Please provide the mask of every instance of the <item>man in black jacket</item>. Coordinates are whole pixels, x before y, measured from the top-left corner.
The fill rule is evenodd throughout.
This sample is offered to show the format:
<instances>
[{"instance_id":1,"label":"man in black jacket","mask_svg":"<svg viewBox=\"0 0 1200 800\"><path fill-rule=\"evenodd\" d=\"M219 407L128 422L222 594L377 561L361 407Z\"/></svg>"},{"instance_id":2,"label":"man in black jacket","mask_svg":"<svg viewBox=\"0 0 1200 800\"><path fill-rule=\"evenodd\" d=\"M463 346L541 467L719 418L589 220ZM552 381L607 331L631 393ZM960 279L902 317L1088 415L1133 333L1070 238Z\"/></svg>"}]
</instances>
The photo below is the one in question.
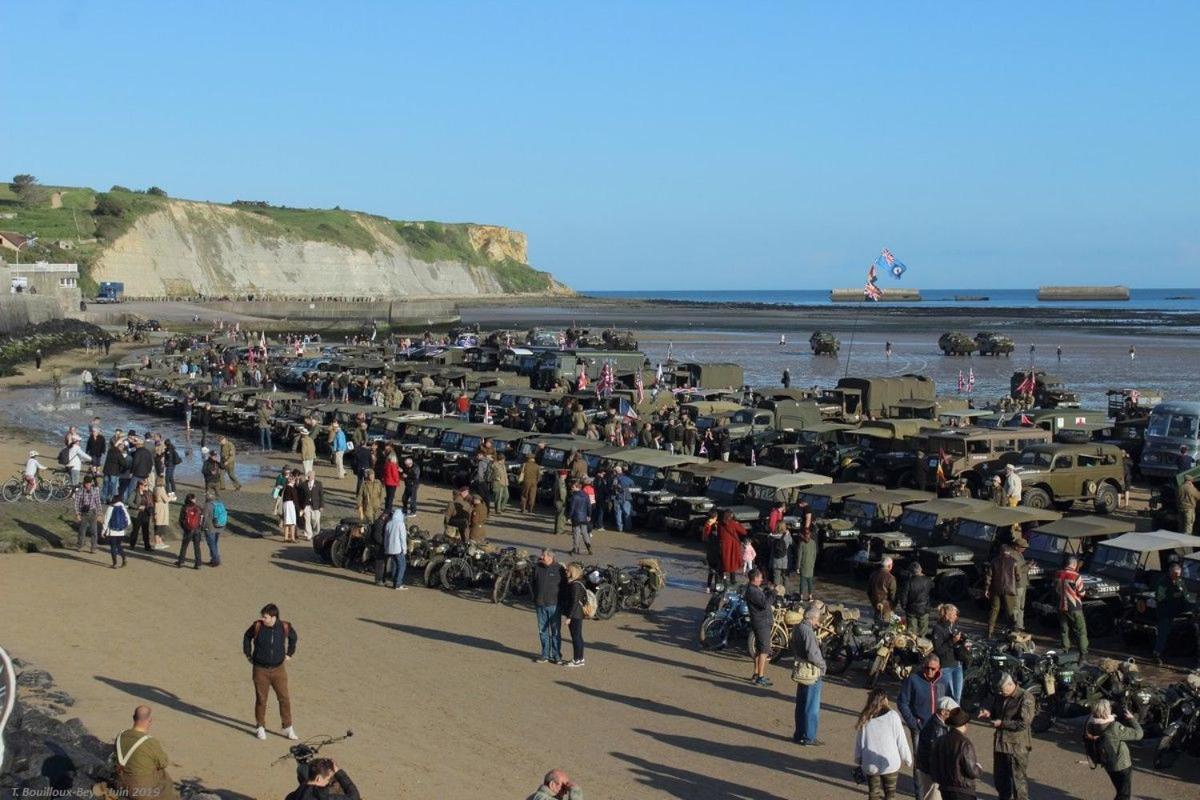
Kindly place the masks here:
<instances>
[{"instance_id":1,"label":"man in black jacket","mask_svg":"<svg viewBox=\"0 0 1200 800\"><path fill-rule=\"evenodd\" d=\"M932 775L932 756L936 743L950 731L945 721L955 709L959 709L959 704L949 697L943 697L938 702L935 712L921 729L917 737L915 762L916 784L920 788L917 794L918 798L937 796L938 786Z\"/></svg>"},{"instance_id":2,"label":"man in black jacket","mask_svg":"<svg viewBox=\"0 0 1200 800\"><path fill-rule=\"evenodd\" d=\"M411 458L405 458L403 468L405 479L405 487L402 499L402 505L406 514L412 515L417 513L417 495L421 479L421 470L419 465L415 464Z\"/></svg>"},{"instance_id":3,"label":"man in black jacket","mask_svg":"<svg viewBox=\"0 0 1200 800\"><path fill-rule=\"evenodd\" d=\"M102 469L104 480L102 490L102 500L106 503L118 493L121 475L126 466L126 457L124 451L124 447L120 442L108 447Z\"/></svg>"},{"instance_id":4,"label":"man in black jacket","mask_svg":"<svg viewBox=\"0 0 1200 800\"><path fill-rule=\"evenodd\" d=\"M928 630L928 619L932 586L931 578L924 576L922 566L918 563L914 563L911 568L909 578L901 588L896 603L904 612L908 629L919 636L925 636Z\"/></svg>"},{"instance_id":5,"label":"man in black jacket","mask_svg":"<svg viewBox=\"0 0 1200 800\"><path fill-rule=\"evenodd\" d=\"M982 773L982 768L978 761L974 746L965 732L971 718L962 708L952 710L945 721L949 731L937 741L932 748L930 759L931 777L937 782L942 800L976 800L975 781Z\"/></svg>"},{"instance_id":6,"label":"man in black jacket","mask_svg":"<svg viewBox=\"0 0 1200 800\"><path fill-rule=\"evenodd\" d=\"M154 483L150 476L154 473L154 453L147 445L145 439L138 439L136 448L132 454L131 459L132 486L136 487L140 483L144 482L147 488L152 490ZM127 491L126 503L128 504L131 496Z\"/></svg>"},{"instance_id":7,"label":"man in black jacket","mask_svg":"<svg viewBox=\"0 0 1200 800\"><path fill-rule=\"evenodd\" d=\"M764 687L772 686L772 682L764 676L771 649L771 633L774 618L773 599L762 588L763 579L761 570L753 569L749 574L749 583L744 593L745 599L749 608L750 624L755 637L754 672L750 680L753 684Z\"/></svg>"},{"instance_id":8,"label":"man in black jacket","mask_svg":"<svg viewBox=\"0 0 1200 800\"><path fill-rule=\"evenodd\" d=\"M274 604L268 604L260 610L260 618L249 627L243 636L243 652L253 666L252 677L255 690L255 700L256 737L261 740L266 739L265 724L266 706L270 690L274 690L278 701L283 735L290 740L298 739L293 727L287 675L285 662L294 655L297 643L297 634L290 624L279 619L279 608Z\"/></svg>"},{"instance_id":9,"label":"man in black jacket","mask_svg":"<svg viewBox=\"0 0 1200 800\"><path fill-rule=\"evenodd\" d=\"M534 567L531 579L532 589L541 646L541 654L534 659L535 663L558 663L562 662L561 649L561 625L560 596L567 583L564 569L561 564L557 563L551 550L544 549L538 562Z\"/></svg>"},{"instance_id":10,"label":"man in black jacket","mask_svg":"<svg viewBox=\"0 0 1200 800\"><path fill-rule=\"evenodd\" d=\"M91 459L90 471L94 474L103 462L107 447L107 440L97 427L93 426L90 430L88 438L85 445L85 451Z\"/></svg>"},{"instance_id":11,"label":"man in black jacket","mask_svg":"<svg viewBox=\"0 0 1200 800\"><path fill-rule=\"evenodd\" d=\"M313 760L308 766L309 778L286 797L286 800L327 800L330 796L329 787L332 782L336 781L342 791L340 796L346 800L359 800L360 796L356 786L345 772L331 759L319 758Z\"/></svg>"}]
</instances>

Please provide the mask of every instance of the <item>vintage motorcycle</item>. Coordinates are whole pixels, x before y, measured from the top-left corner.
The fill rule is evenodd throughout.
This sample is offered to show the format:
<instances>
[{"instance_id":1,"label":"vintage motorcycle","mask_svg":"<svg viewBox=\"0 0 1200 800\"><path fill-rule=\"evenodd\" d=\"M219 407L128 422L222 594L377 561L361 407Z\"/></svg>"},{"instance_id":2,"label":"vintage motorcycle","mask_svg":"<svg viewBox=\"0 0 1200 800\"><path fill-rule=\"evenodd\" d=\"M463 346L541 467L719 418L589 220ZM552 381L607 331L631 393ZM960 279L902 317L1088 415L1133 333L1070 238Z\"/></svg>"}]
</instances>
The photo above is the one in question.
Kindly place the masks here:
<instances>
[{"instance_id":1,"label":"vintage motorcycle","mask_svg":"<svg viewBox=\"0 0 1200 800\"><path fill-rule=\"evenodd\" d=\"M879 644L880 632L875 626L861 619L861 613L856 609L847 609L835 614L832 635L827 639L823 653L827 667L827 673L831 675L841 675L847 672L856 661L873 661L876 657Z\"/></svg>"},{"instance_id":2,"label":"vintage motorcycle","mask_svg":"<svg viewBox=\"0 0 1200 800\"><path fill-rule=\"evenodd\" d=\"M709 606L712 610L707 613L699 628L699 642L702 649L711 650L724 649L730 642L749 635L750 631L749 608L741 592L737 587L727 588L722 584L718 584L713 596L715 603L710 600Z\"/></svg>"},{"instance_id":3,"label":"vintage motorcycle","mask_svg":"<svg viewBox=\"0 0 1200 800\"><path fill-rule=\"evenodd\" d=\"M309 780L310 774L309 769L311 762L315 760L323 747L341 742L354 736L353 730L347 730L344 735L336 737L322 735L308 738L290 747L286 753L275 760L271 766L292 759L296 764L296 771L298 783L303 784Z\"/></svg>"},{"instance_id":4,"label":"vintage motorcycle","mask_svg":"<svg viewBox=\"0 0 1200 800\"><path fill-rule=\"evenodd\" d=\"M517 550L498 567L492 590L492 603L507 603L531 595L532 587L532 578L534 562L526 550Z\"/></svg>"},{"instance_id":5,"label":"vintage motorcycle","mask_svg":"<svg viewBox=\"0 0 1200 800\"><path fill-rule=\"evenodd\" d=\"M443 589L453 592L462 591L485 583L493 586L498 575L510 561L515 560L516 548L508 548L499 551L494 545L468 542L459 556L448 558L441 567L439 574L439 583Z\"/></svg>"},{"instance_id":6,"label":"vintage motorcycle","mask_svg":"<svg viewBox=\"0 0 1200 800\"><path fill-rule=\"evenodd\" d=\"M893 622L880 632L875 652L875 657L868 672L868 688L874 688L880 680L889 676L899 680L905 679L917 665L921 663L933 650L932 642L928 639L909 633L902 622Z\"/></svg>"},{"instance_id":7,"label":"vintage motorcycle","mask_svg":"<svg viewBox=\"0 0 1200 800\"><path fill-rule=\"evenodd\" d=\"M1186 681L1170 685L1163 692L1166 706L1165 723L1154 759L1154 766L1159 769L1169 769L1174 765L1181 753L1187 753L1195 757L1200 757L1200 694L1200 672L1193 672L1187 676Z\"/></svg>"},{"instance_id":8,"label":"vintage motorcycle","mask_svg":"<svg viewBox=\"0 0 1200 800\"><path fill-rule=\"evenodd\" d=\"M1030 728L1035 733L1042 733L1049 730L1055 720L1086 715L1092 703L1101 698L1094 690L1098 669L1080 664L1077 653L1061 653L1051 650L1035 657L1021 685L1035 697L1035 712Z\"/></svg>"},{"instance_id":9,"label":"vintage motorcycle","mask_svg":"<svg viewBox=\"0 0 1200 800\"><path fill-rule=\"evenodd\" d=\"M665 573L656 559L647 558L638 560L636 567L619 568L612 565L585 568L585 583L597 596L597 619L610 619L619 610L648 610L652 605L658 593L665 585Z\"/></svg>"}]
</instances>

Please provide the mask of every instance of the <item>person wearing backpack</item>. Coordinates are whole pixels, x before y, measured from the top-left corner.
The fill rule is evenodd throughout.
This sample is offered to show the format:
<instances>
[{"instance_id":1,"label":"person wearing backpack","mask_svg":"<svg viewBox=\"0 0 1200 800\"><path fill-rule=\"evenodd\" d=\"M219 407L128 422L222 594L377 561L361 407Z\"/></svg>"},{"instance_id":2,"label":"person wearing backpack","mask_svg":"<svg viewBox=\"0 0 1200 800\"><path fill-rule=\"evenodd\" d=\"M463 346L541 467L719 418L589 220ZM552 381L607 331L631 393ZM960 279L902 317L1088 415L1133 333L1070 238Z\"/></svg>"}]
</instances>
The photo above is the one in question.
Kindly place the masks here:
<instances>
[{"instance_id":1,"label":"person wearing backpack","mask_svg":"<svg viewBox=\"0 0 1200 800\"><path fill-rule=\"evenodd\" d=\"M589 604L588 591L582 582L583 570L579 564L573 563L566 567L567 582L560 607L565 606L568 610L568 628L572 643L573 659L563 665L569 667L584 667L585 644L583 636L583 622L585 618L585 607ZM593 600L590 607L594 614L595 605Z\"/></svg>"},{"instance_id":2,"label":"person wearing backpack","mask_svg":"<svg viewBox=\"0 0 1200 800\"><path fill-rule=\"evenodd\" d=\"M295 629L288 622L281 620L278 607L270 602L260 610L260 618L254 621L243 636L243 653L252 666L252 678L255 690L255 704L256 738L266 740L265 724L266 706L270 691L274 689L278 702L283 736L291 740L299 739L293 728L286 662L294 656L298 639Z\"/></svg>"},{"instance_id":3,"label":"person wearing backpack","mask_svg":"<svg viewBox=\"0 0 1200 800\"><path fill-rule=\"evenodd\" d=\"M201 530L204 524L203 511L197 503L195 494L189 492L181 509L179 520L181 531L181 544L179 554L175 564L176 568L182 568L186 557L186 553L189 543L192 545L194 557L194 569L199 570L201 566L200 545Z\"/></svg>"},{"instance_id":4,"label":"person wearing backpack","mask_svg":"<svg viewBox=\"0 0 1200 800\"><path fill-rule=\"evenodd\" d=\"M124 539L131 525L129 513L119 495L114 495L109 501L109 505L105 512L102 534L109 542L113 569L118 568L118 557L120 557L120 567L125 567L127 562L124 550Z\"/></svg>"},{"instance_id":5,"label":"person wearing backpack","mask_svg":"<svg viewBox=\"0 0 1200 800\"><path fill-rule=\"evenodd\" d=\"M1105 698L1093 704L1092 713L1085 725L1083 737L1086 755L1093 765L1103 768L1108 775L1116 791L1115 800L1129 800L1131 796L1132 762L1127 742L1143 739L1143 729L1129 710L1124 712L1124 723L1117 721L1113 713L1111 702Z\"/></svg>"},{"instance_id":6,"label":"person wearing backpack","mask_svg":"<svg viewBox=\"0 0 1200 800\"><path fill-rule=\"evenodd\" d=\"M204 536L210 555L209 567L220 567L221 561L219 546L219 538L228 521L228 514L224 503L211 493L207 493L202 516L202 525Z\"/></svg>"}]
</instances>

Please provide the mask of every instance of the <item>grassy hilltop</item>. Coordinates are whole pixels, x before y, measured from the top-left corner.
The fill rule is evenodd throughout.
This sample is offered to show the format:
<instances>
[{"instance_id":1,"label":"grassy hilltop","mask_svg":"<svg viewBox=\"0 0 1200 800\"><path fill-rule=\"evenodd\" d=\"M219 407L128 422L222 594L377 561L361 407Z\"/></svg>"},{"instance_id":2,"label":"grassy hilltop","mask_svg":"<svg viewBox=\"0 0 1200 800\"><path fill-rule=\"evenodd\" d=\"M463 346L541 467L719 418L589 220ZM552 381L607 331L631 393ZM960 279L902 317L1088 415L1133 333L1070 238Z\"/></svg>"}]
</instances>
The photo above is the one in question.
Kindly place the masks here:
<instances>
[{"instance_id":1,"label":"grassy hilltop","mask_svg":"<svg viewBox=\"0 0 1200 800\"><path fill-rule=\"evenodd\" d=\"M380 233L406 248L413 258L427 262L451 261L489 270L503 289L510 293L535 293L549 290L555 284L549 273L536 270L516 255L524 256L524 243L515 254L511 248L492 251L472 241L471 231L480 227L473 224L390 220L380 216L339 209L305 209L277 206L261 201L235 201L229 204L206 203L232 210L236 223L264 238L297 242L323 242L373 254L381 248ZM89 273L90 266L142 216L165 209L171 201L165 192L155 186L141 192L117 185L103 193L90 188L8 183L0 184L0 230L39 237L36 245L21 250L21 260L78 261L85 296L97 288ZM2 254L13 262L11 250Z\"/></svg>"}]
</instances>

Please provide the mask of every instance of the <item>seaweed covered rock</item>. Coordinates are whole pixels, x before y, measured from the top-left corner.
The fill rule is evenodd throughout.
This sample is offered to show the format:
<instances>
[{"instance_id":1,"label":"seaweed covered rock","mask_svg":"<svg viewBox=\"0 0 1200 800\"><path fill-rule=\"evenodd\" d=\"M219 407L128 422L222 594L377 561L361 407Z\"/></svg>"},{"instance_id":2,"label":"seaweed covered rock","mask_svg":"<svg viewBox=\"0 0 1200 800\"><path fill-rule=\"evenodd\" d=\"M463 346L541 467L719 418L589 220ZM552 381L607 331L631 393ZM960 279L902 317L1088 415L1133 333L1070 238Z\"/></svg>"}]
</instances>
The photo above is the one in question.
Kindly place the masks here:
<instances>
[{"instance_id":1,"label":"seaweed covered rock","mask_svg":"<svg viewBox=\"0 0 1200 800\"><path fill-rule=\"evenodd\" d=\"M72 319L61 319L30 325L13 334L0 337L0 376L12 374L16 365L22 362L32 361L39 348L45 356L84 346L84 340L90 337L93 342L100 343L112 341L112 337L100 327L90 323Z\"/></svg>"}]
</instances>

